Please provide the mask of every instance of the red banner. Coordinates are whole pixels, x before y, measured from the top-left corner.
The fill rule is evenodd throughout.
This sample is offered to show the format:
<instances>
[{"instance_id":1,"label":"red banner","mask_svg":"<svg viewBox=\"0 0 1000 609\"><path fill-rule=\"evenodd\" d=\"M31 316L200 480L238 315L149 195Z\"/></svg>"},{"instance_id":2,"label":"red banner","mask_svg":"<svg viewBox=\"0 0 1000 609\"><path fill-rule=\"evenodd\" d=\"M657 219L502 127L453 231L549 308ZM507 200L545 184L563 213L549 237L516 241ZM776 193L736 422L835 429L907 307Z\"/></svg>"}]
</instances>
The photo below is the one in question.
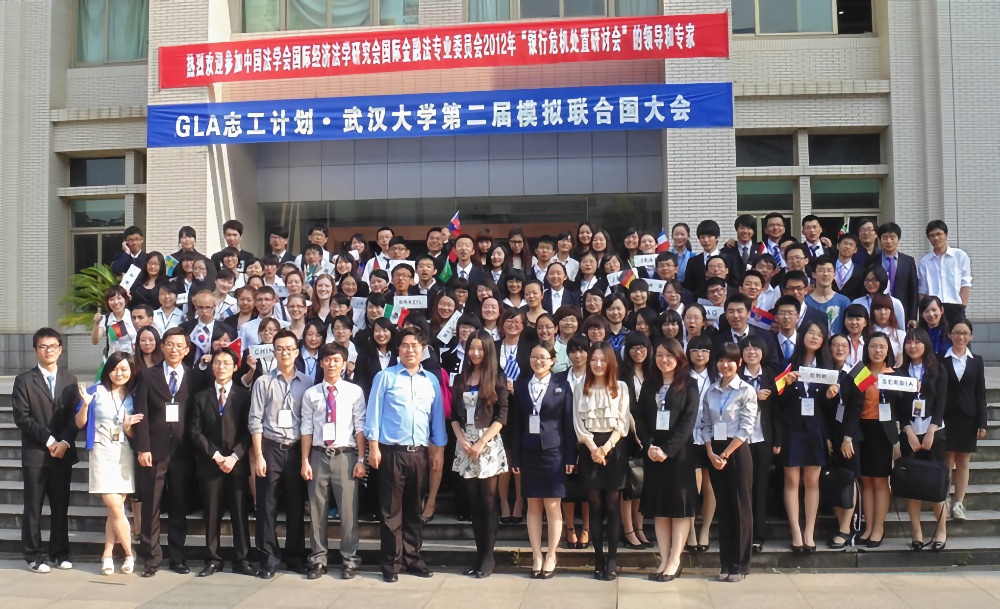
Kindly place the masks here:
<instances>
[{"instance_id":1,"label":"red banner","mask_svg":"<svg viewBox=\"0 0 1000 609\"><path fill-rule=\"evenodd\" d=\"M301 78L418 70L495 66L514 66L596 61L719 57L729 57L729 16L724 12L712 14L463 24L453 27L381 30L188 45L159 48L160 88L184 88L224 82Z\"/></svg>"}]
</instances>

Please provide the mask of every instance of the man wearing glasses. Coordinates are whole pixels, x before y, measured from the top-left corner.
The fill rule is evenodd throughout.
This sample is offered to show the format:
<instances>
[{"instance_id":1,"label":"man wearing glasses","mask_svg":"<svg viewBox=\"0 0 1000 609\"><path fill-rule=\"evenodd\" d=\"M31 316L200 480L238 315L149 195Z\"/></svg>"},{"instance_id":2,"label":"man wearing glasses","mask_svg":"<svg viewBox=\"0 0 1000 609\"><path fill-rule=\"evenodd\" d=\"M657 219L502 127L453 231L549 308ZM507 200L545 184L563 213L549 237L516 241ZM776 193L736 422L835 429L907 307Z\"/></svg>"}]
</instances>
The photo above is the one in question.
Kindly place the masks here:
<instances>
[{"instance_id":1,"label":"man wearing glasses","mask_svg":"<svg viewBox=\"0 0 1000 609\"><path fill-rule=\"evenodd\" d=\"M76 377L57 365L62 347L62 335L52 328L41 328L34 335L32 342L39 365L15 377L12 394L14 422L21 432L21 454L23 478L24 516L22 520L22 540L25 558L32 572L49 573L49 561L60 569L72 569L69 559L68 512L72 466L78 460L74 444L77 433L74 416L78 393ZM50 532L48 553L43 551L41 536L42 505L46 496L50 502Z\"/></svg>"},{"instance_id":2,"label":"man wearing glasses","mask_svg":"<svg viewBox=\"0 0 1000 609\"><path fill-rule=\"evenodd\" d=\"M364 434L370 443L369 464L379 470L379 493L382 516L381 530L382 578L389 583L396 582L401 569L419 577L427 578L433 576L420 554L422 542L421 498L425 491L428 473L428 443L442 448L447 442L440 380L420 364L427 340L420 329L411 327L402 330L399 349L399 364L385 369L375 376L365 419ZM432 459L443 459L443 453L438 452Z\"/></svg>"},{"instance_id":3,"label":"man wearing glasses","mask_svg":"<svg viewBox=\"0 0 1000 609\"><path fill-rule=\"evenodd\" d=\"M801 305L798 318L797 327L802 327L804 323L815 323L826 330L829 325L825 314L817 309L807 306L804 301L806 296L809 292L809 281L804 272L799 270L789 270L785 275L782 281L782 295L795 297Z\"/></svg>"},{"instance_id":4,"label":"man wearing glasses","mask_svg":"<svg viewBox=\"0 0 1000 609\"><path fill-rule=\"evenodd\" d=\"M200 360L202 356L210 354L213 334L216 325L225 325L215 319L216 303L215 295L211 291L201 290L193 298L193 305L195 310L196 318L185 322L180 326L188 336L193 347L185 360L185 364L192 368ZM230 337L236 336L236 331L227 326L226 329Z\"/></svg>"},{"instance_id":5,"label":"man wearing glasses","mask_svg":"<svg viewBox=\"0 0 1000 609\"><path fill-rule=\"evenodd\" d=\"M295 361L299 353L297 337L289 330L282 330L275 334L272 344L277 365L275 370L262 376L253 383L248 424L252 439L256 471L256 545L261 555L257 576L263 579L272 579L282 559L277 533L278 496L281 490L285 500L286 534L284 562L291 571L305 572L304 514L305 484L300 474L301 464L300 427L302 399L305 392L313 383L313 379L295 368Z\"/></svg>"}]
</instances>

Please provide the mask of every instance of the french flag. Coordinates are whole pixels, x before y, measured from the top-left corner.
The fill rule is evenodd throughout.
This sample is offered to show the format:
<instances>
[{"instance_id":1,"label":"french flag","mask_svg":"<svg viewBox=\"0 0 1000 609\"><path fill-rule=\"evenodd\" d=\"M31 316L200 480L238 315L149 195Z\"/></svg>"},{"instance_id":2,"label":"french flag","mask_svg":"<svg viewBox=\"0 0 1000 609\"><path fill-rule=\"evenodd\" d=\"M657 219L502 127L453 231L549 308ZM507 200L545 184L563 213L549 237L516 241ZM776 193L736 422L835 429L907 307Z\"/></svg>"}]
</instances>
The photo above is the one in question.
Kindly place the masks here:
<instances>
[{"instance_id":1,"label":"french flag","mask_svg":"<svg viewBox=\"0 0 1000 609\"><path fill-rule=\"evenodd\" d=\"M753 306L750 313L748 322L751 324L763 329L770 329L775 320L774 316L769 312Z\"/></svg>"},{"instance_id":2,"label":"french flag","mask_svg":"<svg viewBox=\"0 0 1000 609\"><path fill-rule=\"evenodd\" d=\"M663 228L661 226L661 231L657 238L657 245L656 249L657 253L663 252L669 250L670 244L668 237Z\"/></svg>"}]
</instances>

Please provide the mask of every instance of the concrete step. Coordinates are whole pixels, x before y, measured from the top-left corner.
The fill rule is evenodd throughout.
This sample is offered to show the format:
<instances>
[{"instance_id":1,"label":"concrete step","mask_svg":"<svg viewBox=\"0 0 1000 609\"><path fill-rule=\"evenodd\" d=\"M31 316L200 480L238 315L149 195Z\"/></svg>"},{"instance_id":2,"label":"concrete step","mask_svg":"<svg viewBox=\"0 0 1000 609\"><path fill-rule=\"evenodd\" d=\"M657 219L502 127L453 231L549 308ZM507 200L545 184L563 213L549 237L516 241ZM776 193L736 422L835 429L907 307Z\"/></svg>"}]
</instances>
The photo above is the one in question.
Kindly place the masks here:
<instances>
[{"instance_id":1,"label":"concrete step","mask_svg":"<svg viewBox=\"0 0 1000 609\"><path fill-rule=\"evenodd\" d=\"M22 481L21 461L20 458L13 460L0 460L0 481ZM88 482L88 465L86 461L80 461L73 466L71 481L86 483Z\"/></svg>"}]
</instances>

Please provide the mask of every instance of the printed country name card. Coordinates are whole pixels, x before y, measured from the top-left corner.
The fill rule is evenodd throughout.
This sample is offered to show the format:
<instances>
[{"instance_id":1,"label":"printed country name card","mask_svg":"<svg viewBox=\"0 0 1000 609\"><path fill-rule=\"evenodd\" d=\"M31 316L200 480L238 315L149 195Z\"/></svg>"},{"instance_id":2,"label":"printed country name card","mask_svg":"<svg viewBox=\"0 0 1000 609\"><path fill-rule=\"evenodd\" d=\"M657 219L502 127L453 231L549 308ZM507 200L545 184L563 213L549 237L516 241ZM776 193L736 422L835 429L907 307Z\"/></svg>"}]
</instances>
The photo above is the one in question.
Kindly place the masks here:
<instances>
[{"instance_id":1,"label":"printed country name card","mask_svg":"<svg viewBox=\"0 0 1000 609\"><path fill-rule=\"evenodd\" d=\"M351 307L355 312L362 311L366 310L367 299L363 297L351 297Z\"/></svg>"},{"instance_id":2,"label":"printed country name card","mask_svg":"<svg viewBox=\"0 0 1000 609\"><path fill-rule=\"evenodd\" d=\"M179 306L186 305L188 302L189 293L184 292L177 295L175 304Z\"/></svg>"},{"instance_id":3,"label":"printed country name card","mask_svg":"<svg viewBox=\"0 0 1000 609\"><path fill-rule=\"evenodd\" d=\"M839 374L837 370L832 370L808 367L800 367L798 371L800 381L810 383L816 383L832 385L839 383Z\"/></svg>"},{"instance_id":4,"label":"printed country name card","mask_svg":"<svg viewBox=\"0 0 1000 609\"><path fill-rule=\"evenodd\" d=\"M414 296L395 296L393 299L393 305L401 309L403 308L411 310L426 309L427 307L427 295L416 295Z\"/></svg>"},{"instance_id":5,"label":"printed country name card","mask_svg":"<svg viewBox=\"0 0 1000 609\"><path fill-rule=\"evenodd\" d=\"M388 271L390 276L396 267L402 264L406 264L413 268L415 266L413 262L409 260L391 260L391 259L387 261Z\"/></svg>"},{"instance_id":6,"label":"printed country name card","mask_svg":"<svg viewBox=\"0 0 1000 609\"><path fill-rule=\"evenodd\" d=\"M139 267L133 264L129 268L122 277L119 285L126 290L130 290L132 286L133 286L141 271Z\"/></svg>"},{"instance_id":7,"label":"printed country name card","mask_svg":"<svg viewBox=\"0 0 1000 609\"><path fill-rule=\"evenodd\" d=\"M703 305L705 309L708 321L713 322L717 321L724 313L724 309L721 307L710 305Z\"/></svg>"},{"instance_id":8,"label":"printed country name card","mask_svg":"<svg viewBox=\"0 0 1000 609\"><path fill-rule=\"evenodd\" d=\"M906 377L878 374L877 388L880 390L890 390L915 393L918 392L918 379L911 377Z\"/></svg>"},{"instance_id":9,"label":"printed country name card","mask_svg":"<svg viewBox=\"0 0 1000 609\"><path fill-rule=\"evenodd\" d=\"M650 293L655 294L662 293L666 285L666 281L662 280L652 279L646 279L647 285L648 283Z\"/></svg>"},{"instance_id":10,"label":"printed country name card","mask_svg":"<svg viewBox=\"0 0 1000 609\"><path fill-rule=\"evenodd\" d=\"M280 285L274 285L273 287L276 297L283 299L287 298L289 295L289 291L286 286Z\"/></svg>"},{"instance_id":11,"label":"printed country name card","mask_svg":"<svg viewBox=\"0 0 1000 609\"><path fill-rule=\"evenodd\" d=\"M443 344L449 343L454 336L461 313L460 311L455 311L452 316L442 328L437 337Z\"/></svg>"},{"instance_id":12,"label":"printed country name card","mask_svg":"<svg viewBox=\"0 0 1000 609\"><path fill-rule=\"evenodd\" d=\"M644 266L649 267L655 266L657 254L647 254L645 255L636 255L633 259L633 265L636 267L640 267Z\"/></svg>"},{"instance_id":13,"label":"printed country name card","mask_svg":"<svg viewBox=\"0 0 1000 609\"><path fill-rule=\"evenodd\" d=\"M272 360L274 356L273 344L258 344L260 345L255 345L249 348L249 355L259 360Z\"/></svg>"}]
</instances>

